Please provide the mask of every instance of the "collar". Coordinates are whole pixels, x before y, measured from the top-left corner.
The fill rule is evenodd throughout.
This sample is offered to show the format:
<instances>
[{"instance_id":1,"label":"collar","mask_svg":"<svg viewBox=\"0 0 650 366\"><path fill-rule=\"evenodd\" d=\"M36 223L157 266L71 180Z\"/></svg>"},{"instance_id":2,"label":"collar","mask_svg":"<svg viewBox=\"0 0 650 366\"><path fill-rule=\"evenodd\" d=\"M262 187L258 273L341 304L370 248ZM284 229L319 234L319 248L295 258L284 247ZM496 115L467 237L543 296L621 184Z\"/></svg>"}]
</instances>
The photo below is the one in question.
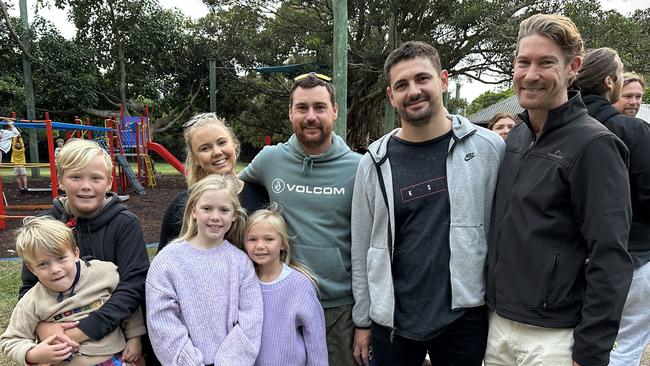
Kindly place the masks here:
<instances>
[{"instance_id":1,"label":"collar","mask_svg":"<svg viewBox=\"0 0 650 366\"><path fill-rule=\"evenodd\" d=\"M552 130L561 127L574 120L579 116L588 114L587 109L581 98L580 92L573 90L568 91L568 101L554 109L549 110L548 115L540 135ZM528 127L533 134L534 134L531 122L527 110L521 113L518 116Z\"/></svg>"},{"instance_id":2,"label":"collar","mask_svg":"<svg viewBox=\"0 0 650 366\"><path fill-rule=\"evenodd\" d=\"M80 268L81 260L76 261L76 269L77 269L75 277L73 283L69 289L58 294L57 299L58 303L63 301L65 297L65 293L69 291L68 297L70 297L74 295L75 286L76 286L79 281L80 277L80 273L81 267Z\"/></svg>"}]
</instances>

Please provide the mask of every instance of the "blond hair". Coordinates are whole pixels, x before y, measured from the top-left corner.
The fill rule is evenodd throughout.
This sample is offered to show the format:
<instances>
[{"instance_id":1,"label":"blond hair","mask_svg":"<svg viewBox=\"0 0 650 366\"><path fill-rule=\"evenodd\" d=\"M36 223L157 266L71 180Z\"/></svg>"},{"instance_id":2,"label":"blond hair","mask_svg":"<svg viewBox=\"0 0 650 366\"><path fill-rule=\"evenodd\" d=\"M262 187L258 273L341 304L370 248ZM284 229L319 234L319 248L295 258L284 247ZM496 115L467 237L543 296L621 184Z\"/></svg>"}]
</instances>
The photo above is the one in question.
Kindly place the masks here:
<instances>
[{"instance_id":1,"label":"blond hair","mask_svg":"<svg viewBox=\"0 0 650 366\"><path fill-rule=\"evenodd\" d=\"M62 147L56 158L57 175L60 177L68 170L76 170L85 168L96 157L100 157L105 169L106 176L110 178L113 166L110 156L107 151L102 148L99 144L90 140L72 139Z\"/></svg>"},{"instance_id":2,"label":"blond hair","mask_svg":"<svg viewBox=\"0 0 650 366\"><path fill-rule=\"evenodd\" d=\"M641 85L642 89L645 89L646 85L644 78L640 75L633 72L626 72L624 73L623 74L623 85L626 85L632 82L637 82Z\"/></svg>"},{"instance_id":3,"label":"blond hair","mask_svg":"<svg viewBox=\"0 0 650 366\"><path fill-rule=\"evenodd\" d=\"M519 45L522 39L529 36L536 35L548 38L556 44L562 51L565 57L565 63L570 63L575 57L582 56L584 52L584 46L583 41L575 23L568 17L555 14L535 14L520 23L518 36L517 55L519 51ZM575 78L575 77L567 82L569 86Z\"/></svg>"},{"instance_id":4,"label":"blond hair","mask_svg":"<svg viewBox=\"0 0 650 366\"><path fill-rule=\"evenodd\" d=\"M188 187L208 176L210 173L205 171L196 160L192 147L191 140L192 135L195 130L201 127L206 127L215 126L224 129L229 136L234 148L236 162L239 157L240 149L240 144L233 131L223 120L212 113L195 115L194 117L184 124L189 125L184 131L184 138L186 146L186 158L185 162L186 182Z\"/></svg>"},{"instance_id":5,"label":"blond hair","mask_svg":"<svg viewBox=\"0 0 650 366\"><path fill-rule=\"evenodd\" d=\"M315 278L308 268L291 257L291 239L286 222L281 212L281 206L274 202L266 209L261 209L256 211L249 217L244 230L244 237L245 241L252 227L258 224L266 222L272 226L273 230L277 233L280 238L281 245L280 260L283 263L300 272L310 280L318 292L318 285Z\"/></svg>"},{"instance_id":6,"label":"blond hair","mask_svg":"<svg viewBox=\"0 0 650 366\"><path fill-rule=\"evenodd\" d=\"M41 217L28 217L23 220L23 226L17 230L16 245L16 253L29 265L35 264L36 249L48 254L59 256L69 252L75 253L77 247L75 242L73 230L69 228L63 223L49 216L43 216Z\"/></svg>"},{"instance_id":7,"label":"blond hair","mask_svg":"<svg viewBox=\"0 0 650 366\"><path fill-rule=\"evenodd\" d=\"M233 207L234 211L234 220L230 228L225 235L225 238L231 243L241 248L242 244L243 231L246 221L246 211L242 208L238 198L238 194L239 180L233 175L211 174L196 183L189 188L189 195L184 212L182 226L179 238L174 241L189 240L198 234L198 228L195 220L192 216L192 212L201 196L207 191L214 190L221 191L225 191L230 199L230 203Z\"/></svg>"}]
</instances>

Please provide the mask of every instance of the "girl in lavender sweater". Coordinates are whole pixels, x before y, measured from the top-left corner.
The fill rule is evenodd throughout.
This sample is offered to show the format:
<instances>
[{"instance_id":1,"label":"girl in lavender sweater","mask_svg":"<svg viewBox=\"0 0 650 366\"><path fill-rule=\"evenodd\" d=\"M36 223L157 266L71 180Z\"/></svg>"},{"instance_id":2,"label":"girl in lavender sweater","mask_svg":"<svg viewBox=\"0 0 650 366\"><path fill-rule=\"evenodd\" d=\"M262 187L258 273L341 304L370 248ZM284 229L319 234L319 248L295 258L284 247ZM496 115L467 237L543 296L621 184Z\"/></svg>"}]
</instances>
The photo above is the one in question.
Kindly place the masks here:
<instances>
[{"instance_id":1,"label":"girl in lavender sweater","mask_svg":"<svg viewBox=\"0 0 650 366\"><path fill-rule=\"evenodd\" d=\"M264 304L264 319L260 352L254 365L267 366L283 365L287 366L320 365L328 365L328 358L325 331L324 313L318 299L316 286L313 278L305 268L291 260L289 238L286 222L281 215L279 207L273 203L269 209L256 211L250 218L246 226L245 233L246 250L250 258L255 262L257 274L260 279Z\"/></svg>"},{"instance_id":2,"label":"girl in lavender sweater","mask_svg":"<svg viewBox=\"0 0 650 366\"><path fill-rule=\"evenodd\" d=\"M237 198L239 184L235 176L225 176L214 174L201 180L192 186L184 213L180 238L170 244L154 258L148 273L146 284L147 321L151 342L157 357L163 365L193 366L197 365L253 365L259 352L262 328L262 296L253 265L245 253L233 245L240 245L246 215Z\"/></svg>"}]
</instances>

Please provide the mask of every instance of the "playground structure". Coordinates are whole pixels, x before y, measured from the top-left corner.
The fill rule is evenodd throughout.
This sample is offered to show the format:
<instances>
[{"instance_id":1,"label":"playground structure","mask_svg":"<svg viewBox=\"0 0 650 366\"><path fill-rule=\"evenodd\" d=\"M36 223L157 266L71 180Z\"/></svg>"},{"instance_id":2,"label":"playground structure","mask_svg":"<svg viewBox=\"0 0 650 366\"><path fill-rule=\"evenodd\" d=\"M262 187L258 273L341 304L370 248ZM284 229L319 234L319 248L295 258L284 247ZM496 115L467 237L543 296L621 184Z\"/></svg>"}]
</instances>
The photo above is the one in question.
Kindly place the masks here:
<instances>
[{"instance_id":1,"label":"playground structure","mask_svg":"<svg viewBox=\"0 0 650 366\"><path fill-rule=\"evenodd\" d=\"M145 108L145 115L137 117L125 116L121 108L119 121L116 116L104 120L104 127L92 126L88 117L83 121L76 116L73 124L51 121L46 111L44 120L28 120L18 119L13 112L11 118L0 117L0 126L6 125L8 121L12 121L15 127L22 129L45 129L48 149L49 163L28 163L23 165L27 168L39 167L50 167L50 188L30 188L28 192L45 191L50 191L53 199L59 195L54 152L55 147L54 136L54 130L65 131L66 141L72 138L86 139L95 141L109 153L113 162L112 177L112 191L126 193L129 183L137 194L144 194L144 184L150 187L156 187L156 178L149 151L155 152L168 163L182 174L184 174L184 165L177 159L163 146L152 141L149 125L148 108ZM22 205L18 204L6 205L2 183L2 178L0 175L0 191L3 196L0 200L0 230L6 227L5 219L22 219L25 215L6 215L5 209L20 210L34 210L51 208L51 204L35 205ZM137 164L137 173L133 171L127 157L134 157ZM2 167L13 167L13 164L3 164Z\"/></svg>"}]
</instances>

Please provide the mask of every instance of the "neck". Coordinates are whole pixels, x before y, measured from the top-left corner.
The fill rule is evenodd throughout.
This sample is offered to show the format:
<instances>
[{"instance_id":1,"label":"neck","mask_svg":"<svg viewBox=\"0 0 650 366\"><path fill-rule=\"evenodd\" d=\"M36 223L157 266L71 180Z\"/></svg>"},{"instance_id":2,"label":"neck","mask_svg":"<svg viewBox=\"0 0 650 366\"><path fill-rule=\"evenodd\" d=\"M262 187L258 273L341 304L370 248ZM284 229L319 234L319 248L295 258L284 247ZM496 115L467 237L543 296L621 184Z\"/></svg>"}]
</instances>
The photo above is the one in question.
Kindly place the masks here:
<instances>
[{"instance_id":1,"label":"neck","mask_svg":"<svg viewBox=\"0 0 650 366\"><path fill-rule=\"evenodd\" d=\"M402 127L397 133L397 137L410 142L421 142L431 140L441 136L452 130L452 122L444 114L440 114L431 118L426 124L420 125L413 124L402 119L401 121Z\"/></svg>"},{"instance_id":2,"label":"neck","mask_svg":"<svg viewBox=\"0 0 650 366\"><path fill-rule=\"evenodd\" d=\"M263 282L271 282L277 279L281 273L283 267L281 262L278 260L270 264L264 265L258 265L257 271L259 280Z\"/></svg>"},{"instance_id":3,"label":"neck","mask_svg":"<svg viewBox=\"0 0 650 366\"><path fill-rule=\"evenodd\" d=\"M223 237L215 239L211 239L205 238L198 234L188 240L188 243L193 247L197 249L209 249L214 248L220 245L225 241Z\"/></svg>"},{"instance_id":4,"label":"neck","mask_svg":"<svg viewBox=\"0 0 650 366\"><path fill-rule=\"evenodd\" d=\"M539 135L541 132L544 126L548 116L548 110L528 110L528 114L535 134Z\"/></svg>"},{"instance_id":5,"label":"neck","mask_svg":"<svg viewBox=\"0 0 650 366\"><path fill-rule=\"evenodd\" d=\"M333 143L333 135L329 135L331 136L322 144L317 146L307 146L301 143L300 144L307 155L312 156L323 154L329 150Z\"/></svg>"}]
</instances>

